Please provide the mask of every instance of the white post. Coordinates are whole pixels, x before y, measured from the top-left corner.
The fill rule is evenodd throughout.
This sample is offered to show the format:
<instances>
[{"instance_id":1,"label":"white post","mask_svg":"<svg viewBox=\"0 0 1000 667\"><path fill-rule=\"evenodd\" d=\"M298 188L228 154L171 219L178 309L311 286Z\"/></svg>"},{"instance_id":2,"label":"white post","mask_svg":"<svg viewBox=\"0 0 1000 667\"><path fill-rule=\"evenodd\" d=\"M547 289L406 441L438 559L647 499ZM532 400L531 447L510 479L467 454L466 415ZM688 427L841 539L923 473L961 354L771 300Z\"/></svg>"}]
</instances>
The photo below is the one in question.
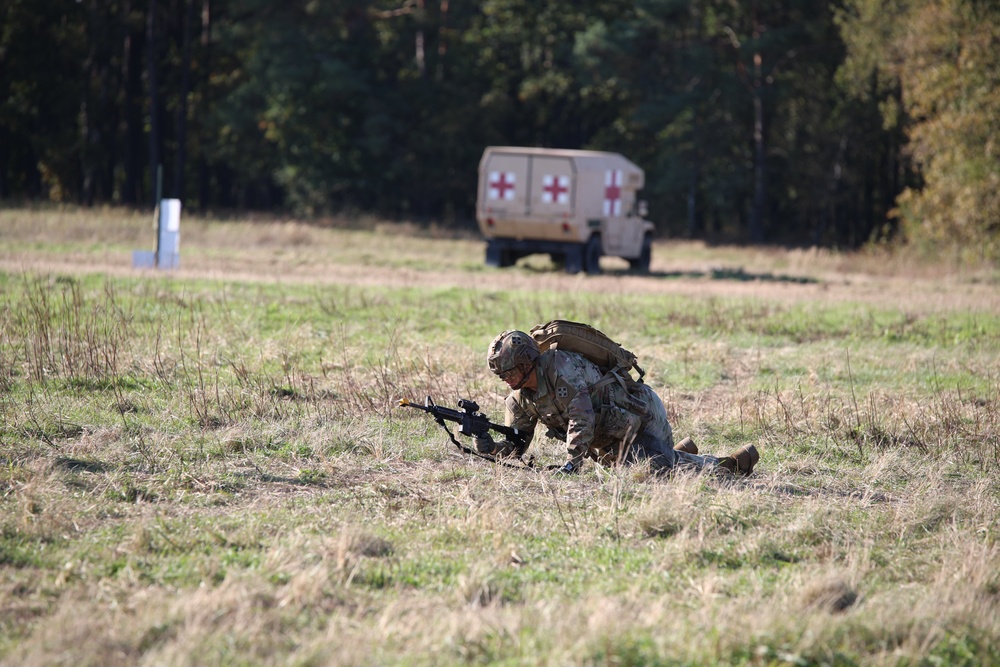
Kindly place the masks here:
<instances>
[{"instance_id":1,"label":"white post","mask_svg":"<svg viewBox=\"0 0 1000 667\"><path fill-rule=\"evenodd\" d=\"M179 249L180 235L179 230L181 210L181 201L177 199L163 199L160 203L160 209L157 254L157 267L163 269L173 269L179 267Z\"/></svg>"}]
</instances>

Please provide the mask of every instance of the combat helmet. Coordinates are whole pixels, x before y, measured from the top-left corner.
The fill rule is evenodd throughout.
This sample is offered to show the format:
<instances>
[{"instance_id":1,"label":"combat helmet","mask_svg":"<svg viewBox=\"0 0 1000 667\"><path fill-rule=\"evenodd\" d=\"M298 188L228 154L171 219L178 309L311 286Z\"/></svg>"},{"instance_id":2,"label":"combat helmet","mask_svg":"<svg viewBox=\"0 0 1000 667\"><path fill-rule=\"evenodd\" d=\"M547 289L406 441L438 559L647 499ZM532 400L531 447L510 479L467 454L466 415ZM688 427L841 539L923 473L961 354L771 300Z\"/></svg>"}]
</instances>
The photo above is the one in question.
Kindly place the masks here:
<instances>
[{"instance_id":1,"label":"combat helmet","mask_svg":"<svg viewBox=\"0 0 1000 667\"><path fill-rule=\"evenodd\" d=\"M519 366L533 363L541 353L537 343L529 334L516 330L507 330L497 336L489 346L487 360L490 370L498 376Z\"/></svg>"}]
</instances>

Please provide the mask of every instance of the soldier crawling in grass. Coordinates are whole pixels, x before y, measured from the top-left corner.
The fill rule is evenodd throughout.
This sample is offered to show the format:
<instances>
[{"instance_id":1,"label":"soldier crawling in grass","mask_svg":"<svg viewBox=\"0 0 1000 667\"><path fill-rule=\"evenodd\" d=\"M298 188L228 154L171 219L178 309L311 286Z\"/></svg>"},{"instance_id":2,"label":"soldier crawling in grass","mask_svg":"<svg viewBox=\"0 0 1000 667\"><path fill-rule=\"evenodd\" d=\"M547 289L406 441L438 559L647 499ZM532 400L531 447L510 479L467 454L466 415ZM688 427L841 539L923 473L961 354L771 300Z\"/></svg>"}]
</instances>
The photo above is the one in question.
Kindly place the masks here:
<instances>
[{"instance_id":1,"label":"soldier crawling in grass","mask_svg":"<svg viewBox=\"0 0 1000 667\"><path fill-rule=\"evenodd\" d=\"M625 464L647 461L654 472L660 473L680 467L699 469L710 467L736 474L749 475L759 458L756 447L748 445L723 458L700 454L689 437L675 445L665 408L656 393L648 386L614 369L606 372L579 353L557 349L542 350L531 334L509 329L495 338L488 350L488 365L513 391L506 397L505 424L525 433L525 446L518 448L506 441L497 443L488 434L475 438L478 452L498 457L521 456L532 440L539 421L549 428L549 435L565 441L569 458L559 471L563 473L578 473L587 457L604 465Z\"/></svg>"}]
</instances>

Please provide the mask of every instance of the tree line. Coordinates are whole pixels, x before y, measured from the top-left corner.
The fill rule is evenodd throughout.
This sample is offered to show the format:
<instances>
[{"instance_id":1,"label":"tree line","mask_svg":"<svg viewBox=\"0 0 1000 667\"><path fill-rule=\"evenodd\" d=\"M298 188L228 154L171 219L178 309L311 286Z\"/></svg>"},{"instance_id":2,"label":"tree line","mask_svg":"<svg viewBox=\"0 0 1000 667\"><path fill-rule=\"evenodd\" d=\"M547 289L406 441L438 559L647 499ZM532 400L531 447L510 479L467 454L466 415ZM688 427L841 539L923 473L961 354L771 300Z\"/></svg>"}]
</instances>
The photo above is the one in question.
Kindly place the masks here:
<instances>
[{"instance_id":1,"label":"tree line","mask_svg":"<svg viewBox=\"0 0 1000 667\"><path fill-rule=\"evenodd\" d=\"M181 198L187 208L291 211L299 216L356 211L397 218L463 222L473 218L478 160L486 145L521 145L620 151L646 170L650 215L665 236L856 247L869 241L902 236L930 246L957 242L1000 256L1000 58L1000 10L992 0L712 0L374 0L3 0L0 14L0 199L150 206L157 194Z\"/></svg>"}]
</instances>

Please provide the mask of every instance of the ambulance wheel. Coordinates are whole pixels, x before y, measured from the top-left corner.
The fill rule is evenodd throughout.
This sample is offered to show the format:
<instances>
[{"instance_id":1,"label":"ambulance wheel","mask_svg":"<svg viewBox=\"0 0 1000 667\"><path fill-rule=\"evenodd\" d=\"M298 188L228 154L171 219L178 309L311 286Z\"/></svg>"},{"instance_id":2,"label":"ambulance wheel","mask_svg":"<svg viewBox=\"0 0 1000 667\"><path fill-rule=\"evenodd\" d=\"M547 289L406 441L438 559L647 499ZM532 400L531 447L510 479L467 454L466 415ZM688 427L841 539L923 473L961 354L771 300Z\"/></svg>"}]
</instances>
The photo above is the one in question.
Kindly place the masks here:
<instances>
[{"instance_id":1,"label":"ambulance wheel","mask_svg":"<svg viewBox=\"0 0 1000 667\"><path fill-rule=\"evenodd\" d=\"M642 273L648 273L650 269L651 259L651 252L652 238L650 234L645 234L641 252L638 258L628 260L631 270Z\"/></svg>"},{"instance_id":2,"label":"ambulance wheel","mask_svg":"<svg viewBox=\"0 0 1000 667\"><path fill-rule=\"evenodd\" d=\"M601 272L599 261L602 254L602 245L600 236L595 234L590 237L583 248L583 268L586 273L591 275L595 275Z\"/></svg>"},{"instance_id":3,"label":"ambulance wheel","mask_svg":"<svg viewBox=\"0 0 1000 667\"><path fill-rule=\"evenodd\" d=\"M491 244L487 245L486 254L486 265L500 268L505 268L516 264L517 257L514 251L502 247L497 244Z\"/></svg>"},{"instance_id":4,"label":"ambulance wheel","mask_svg":"<svg viewBox=\"0 0 1000 667\"><path fill-rule=\"evenodd\" d=\"M562 255L563 259L562 266L566 273L571 274L578 274L583 268L583 244L570 248L566 253Z\"/></svg>"}]
</instances>

